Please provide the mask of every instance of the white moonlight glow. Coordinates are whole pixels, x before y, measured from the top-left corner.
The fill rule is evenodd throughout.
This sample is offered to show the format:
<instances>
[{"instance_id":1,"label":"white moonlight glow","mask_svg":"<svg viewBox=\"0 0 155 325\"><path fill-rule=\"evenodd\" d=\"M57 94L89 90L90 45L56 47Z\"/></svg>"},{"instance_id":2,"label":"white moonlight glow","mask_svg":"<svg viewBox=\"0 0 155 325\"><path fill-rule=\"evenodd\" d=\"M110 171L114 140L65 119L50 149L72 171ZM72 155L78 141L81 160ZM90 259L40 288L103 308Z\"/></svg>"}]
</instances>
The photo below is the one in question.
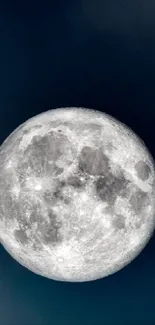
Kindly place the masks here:
<instances>
[{"instance_id":1,"label":"white moonlight glow","mask_svg":"<svg viewBox=\"0 0 155 325\"><path fill-rule=\"evenodd\" d=\"M59 108L36 116L19 126L4 142L0 148L0 240L5 249L20 263L35 273L55 280L81 282L102 278L119 270L132 261L146 245L153 233L155 222L154 218L155 202L155 173L154 162L143 141L125 125L108 115L95 110L80 108Z\"/></svg>"}]
</instances>

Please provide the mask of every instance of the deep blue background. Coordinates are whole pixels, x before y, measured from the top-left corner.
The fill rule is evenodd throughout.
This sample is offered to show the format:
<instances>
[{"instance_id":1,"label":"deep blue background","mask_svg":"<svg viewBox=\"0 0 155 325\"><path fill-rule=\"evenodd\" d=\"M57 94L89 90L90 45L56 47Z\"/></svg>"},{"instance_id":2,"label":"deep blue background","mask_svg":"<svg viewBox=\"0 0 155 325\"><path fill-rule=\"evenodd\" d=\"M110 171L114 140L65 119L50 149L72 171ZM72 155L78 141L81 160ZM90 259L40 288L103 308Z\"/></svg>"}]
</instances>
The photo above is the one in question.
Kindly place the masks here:
<instances>
[{"instance_id":1,"label":"deep blue background","mask_svg":"<svg viewBox=\"0 0 155 325\"><path fill-rule=\"evenodd\" d=\"M17 126L29 118L48 109L64 106L80 106L98 109L112 115L132 128L144 141L155 158L155 25L155 0L81 0L34 1L0 1L0 139L1 143ZM153 236L148 245L136 259L122 270L113 275L98 281L83 283L64 283L52 281L34 274L21 266L12 259L1 246L0 251L0 325L126 325L130 324L145 325L155 325L155 261L154 256L155 240Z\"/></svg>"}]
</instances>

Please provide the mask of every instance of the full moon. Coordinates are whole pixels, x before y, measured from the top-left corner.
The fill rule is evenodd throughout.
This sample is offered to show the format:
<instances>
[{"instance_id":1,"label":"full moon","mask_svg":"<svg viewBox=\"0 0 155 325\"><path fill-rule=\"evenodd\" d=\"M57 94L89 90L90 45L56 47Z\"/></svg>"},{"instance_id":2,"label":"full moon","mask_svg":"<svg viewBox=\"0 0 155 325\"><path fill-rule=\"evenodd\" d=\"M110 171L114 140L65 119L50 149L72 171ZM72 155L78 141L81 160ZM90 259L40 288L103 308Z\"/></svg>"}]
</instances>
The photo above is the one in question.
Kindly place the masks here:
<instances>
[{"instance_id":1,"label":"full moon","mask_svg":"<svg viewBox=\"0 0 155 325\"><path fill-rule=\"evenodd\" d=\"M0 240L3 246L14 259L27 268L35 273L57 281L79 282L90 281L103 278L118 271L133 260L145 247L153 233L155 224L155 170L153 158L142 140L127 126L109 115L96 110L72 107L74 108L57 108L38 115L28 120L17 128L3 143L0 148Z\"/></svg>"}]
</instances>

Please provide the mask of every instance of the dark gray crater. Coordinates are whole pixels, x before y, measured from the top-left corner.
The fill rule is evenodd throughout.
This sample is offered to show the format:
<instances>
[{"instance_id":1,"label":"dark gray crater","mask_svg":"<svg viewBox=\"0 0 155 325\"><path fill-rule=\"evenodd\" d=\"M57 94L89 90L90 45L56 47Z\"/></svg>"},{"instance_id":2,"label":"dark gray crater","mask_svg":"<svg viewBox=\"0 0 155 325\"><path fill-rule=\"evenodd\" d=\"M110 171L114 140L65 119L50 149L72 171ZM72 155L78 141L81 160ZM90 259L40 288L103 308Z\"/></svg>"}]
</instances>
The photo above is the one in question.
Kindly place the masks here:
<instances>
[{"instance_id":1,"label":"dark gray crater","mask_svg":"<svg viewBox=\"0 0 155 325\"><path fill-rule=\"evenodd\" d=\"M123 173L118 177L109 172L104 177L100 177L94 182L95 186L95 189L97 194L100 199L109 203L114 203L115 199L116 201L117 196L121 196L123 197L127 195L127 190L129 182L124 176Z\"/></svg>"},{"instance_id":2,"label":"dark gray crater","mask_svg":"<svg viewBox=\"0 0 155 325\"><path fill-rule=\"evenodd\" d=\"M17 241L21 243L23 245L27 244L27 243L29 240L27 236L25 231L21 229L17 230L15 230L14 233L14 235Z\"/></svg>"},{"instance_id":3,"label":"dark gray crater","mask_svg":"<svg viewBox=\"0 0 155 325\"><path fill-rule=\"evenodd\" d=\"M137 188L133 193L130 198L129 201L130 204L132 208L135 213L136 214L137 214L141 213L143 209L147 207L149 205L150 201L149 195L145 192L144 193L141 189Z\"/></svg>"},{"instance_id":4,"label":"dark gray crater","mask_svg":"<svg viewBox=\"0 0 155 325\"><path fill-rule=\"evenodd\" d=\"M142 160L138 161L135 165L135 168L137 176L140 180L145 181L149 178L151 172L151 168L150 167L147 163Z\"/></svg>"},{"instance_id":5,"label":"dark gray crater","mask_svg":"<svg viewBox=\"0 0 155 325\"><path fill-rule=\"evenodd\" d=\"M80 153L79 158L78 164L79 170L94 176L99 175L103 175L108 172L109 166L109 160L107 156L103 153L102 149L94 148L88 146L84 146L86 147L83 147Z\"/></svg>"}]
</instances>

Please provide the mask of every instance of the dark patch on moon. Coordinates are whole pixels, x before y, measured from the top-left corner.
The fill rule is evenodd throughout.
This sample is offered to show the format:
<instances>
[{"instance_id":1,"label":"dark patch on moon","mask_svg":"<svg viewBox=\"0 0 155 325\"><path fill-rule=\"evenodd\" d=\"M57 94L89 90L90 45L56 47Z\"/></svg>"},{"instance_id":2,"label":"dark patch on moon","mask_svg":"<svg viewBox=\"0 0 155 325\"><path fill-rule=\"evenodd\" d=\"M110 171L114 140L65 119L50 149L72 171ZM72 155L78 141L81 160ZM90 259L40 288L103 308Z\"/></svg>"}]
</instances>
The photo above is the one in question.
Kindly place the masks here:
<instances>
[{"instance_id":1,"label":"dark patch on moon","mask_svg":"<svg viewBox=\"0 0 155 325\"><path fill-rule=\"evenodd\" d=\"M69 195L63 193L63 189L67 186L69 185L67 181L58 181L54 189L48 189L43 192L42 196L44 201L46 205L50 206L54 206L61 202L63 204L65 204L69 205L71 201L71 199Z\"/></svg>"},{"instance_id":2,"label":"dark patch on moon","mask_svg":"<svg viewBox=\"0 0 155 325\"><path fill-rule=\"evenodd\" d=\"M95 132L100 132L101 130L104 126L103 126L99 124L94 122L84 123L80 121L78 122L69 121L65 121L64 120L63 125L68 127L71 130L73 130L78 133L78 132L82 133L86 131L87 131L91 134L90 135Z\"/></svg>"},{"instance_id":3,"label":"dark patch on moon","mask_svg":"<svg viewBox=\"0 0 155 325\"><path fill-rule=\"evenodd\" d=\"M83 188L85 185L85 179L84 181L80 179L80 174L79 176L77 175L70 175L67 180L67 184L75 188Z\"/></svg>"},{"instance_id":4,"label":"dark patch on moon","mask_svg":"<svg viewBox=\"0 0 155 325\"><path fill-rule=\"evenodd\" d=\"M22 136L28 134L29 134L34 131L37 130L41 129L42 127L42 125L41 124L36 124L35 126L31 126L27 127L29 126L26 127L26 124L25 126L21 125L22 135Z\"/></svg>"},{"instance_id":5,"label":"dark patch on moon","mask_svg":"<svg viewBox=\"0 0 155 325\"><path fill-rule=\"evenodd\" d=\"M17 230L15 230L14 233L14 235L17 241L18 241L22 244L24 245L25 244L28 242L28 238L25 231L21 229Z\"/></svg>"},{"instance_id":6,"label":"dark patch on moon","mask_svg":"<svg viewBox=\"0 0 155 325\"><path fill-rule=\"evenodd\" d=\"M150 167L145 161L141 160L139 161L135 164L135 168L137 175L137 176L140 180L145 181L148 179L151 172L151 168Z\"/></svg>"},{"instance_id":7,"label":"dark patch on moon","mask_svg":"<svg viewBox=\"0 0 155 325\"><path fill-rule=\"evenodd\" d=\"M17 219L20 225L22 225L22 227L25 231L25 229L30 229L33 223L37 222L38 224L40 221L40 205L33 202L29 200L29 203L28 200L29 199L23 198L21 202L18 202L18 212ZM28 219L26 216L27 212L29 212L30 216Z\"/></svg>"},{"instance_id":8,"label":"dark patch on moon","mask_svg":"<svg viewBox=\"0 0 155 325\"><path fill-rule=\"evenodd\" d=\"M40 252L42 249L42 243L37 237L36 235L34 238L33 244L32 242L32 247L35 252Z\"/></svg>"},{"instance_id":9,"label":"dark patch on moon","mask_svg":"<svg viewBox=\"0 0 155 325\"><path fill-rule=\"evenodd\" d=\"M59 243L63 240L60 230L62 226L62 222L58 216L50 209L48 215L48 220L44 218L44 216L40 214L40 211L35 211L35 209L33 209L28 220L27 221L26 219L24 224L24 219L19 219L19 223L22 227L23 228L19 230L15 230L14 234L17 240L22 244L26 244L28 240L26 233L26 229L33 229L33 225L35 222L36 228L34 238L31 238L32 243L34 249L39 249L39 243L50 244L54 245L54 246Z\"/></svg>"},{"instance_id":10,"label":"dark patch on moon","mask_svg":"<svg viewBox=\"0 0 155 325\"><path fill-rule=\"evenodd\" d=\"M21 230L25 232L27 230L32 229L34 224L37 224L37 228L38 226L39 228L43 221L43 217L40 212L40 206L39 204L35 204L32 202L28 205L26 201L25 202L23 198L21 205L18 201L18 205L16 209L16 218L19 224L22 229ZM26 214L28 212L29 212L29 216L27 219Z\"/></svg>"},{"instance_id":11,"label":"dark patch on moon","mask_svg":"<svg viewBox=\"0 0 155 325\"><path fill-rule=\"evenodd\" d=\"M107 150L110 154L113 150L114 149L116 148L112 142L111 141L107 141L107 143L105 144L106 152Z\"/></svg>"},{"instance_id":12,"label":"dark patch on moon","mask_svg":"<svg viewBox=\"0 0 155 325\"><path fill-rule=\"evenodd\" d=\"M136 213L134 214L138 214L141 213L142 210L149 205L149 200L150 202L149 196L145 191L144 193L141 189L137 189L131 196L129 200L130 203L134 212Z\"/></svg>"},{"instance_id":13,"label":"dark patch on moon","mask_svg":"<svg viewBox=\"0 0 155 325\"><path fill-rule=\"evenodd\" d=\"M57 200L62 198L62 196L60 188L57 188L57 186L54 190L48 189L43 192L42 196L45 203L46 204L50 205L54 205L55 204Z\"/></svg>"},{"instance_id":14,"label":"dark patch on moon","mask_svg":"<svg viewBox=\"0 0 155 325\"><path fill-rule=\"evenodd\" d=\"M98 196L100 199L109 203L114 203L114 202L118 195L119 196L125 196L126 194L127 186L129 182L124 176L123 174L120 174L119 178L109 172L105 177L100 177L96 180L95 181L95 186L96 192Z\"/></svg>"},{"instance_id":15,"label":"dark patch on moon","mask_svg":"<svg viewBox=\"0 0 155 325\"><path fill-rule=\"evenodd\" d=\"M32 224L38 222L39 222L39 217L37 213L35 212L37 211L32 211L30 215L29 221L30 219L30 224Z\"/></svg>"},{"instance_id":16,"label":"dark patch on moon","mask_svg":"<svg viewBox=\"0 0 155 325\"><path fill-rule=\"evenodd\" d=\"M144 216L139 219L135 220L135 226L138 230L145 222L145 217Z\"/></svg>"},{"instance_id":17,"label":"dark patch on moon","mask_svg":"<svg viewBox=\"0 0 155 325\"><path fill-rule=\"evenodd\" d=\"M18 170L25 174L28 168L30 168L34 176L39 176L45 174L49 174L54 177L63 174L64 168L57 165L58 160L64 162L65 166L69 166L73 161L74 151L71 144L66 135L57 132L51 131L48 135L40 136L38 135L33 137L32 141L24 151L24 158L23 156L23 152L21 157L19 157L19 163Z\"/></svg>"},{"instance_id":18,"label":"dark patch on moon","mask_svg":"<svg viewBox=\"0 0 155 325\"><path fill-rule=\"evenodd\" d=\"M3 171L3 175L0 176L0 189L1 193L0 198L0 208L2 211L2 215L0 214L0 220L2 216L4 213L5 217L5 220L9 220L8 221L15 218L17 214L18 208L18 202L15 200L14 199L12 193L13 181L11 177L9 177L9 175L4 172Z\"/></svg>"},{"instance_id":19,"label":"dark patch on moon","mask_svg":"<svg viewBox=\"0 0 155 325\"><path fill-rule=\"evenodd\" d=\"M55 202L58 200L63 200L62 187L59 187L55 188L55 189L53 193L53 197Z\"/></svg>"},{"instance_id":20,"label":"dark patch on moon","mask_svg":"<svg viewBox=\"0 0 155 325\"><path fill-rule=\"evenodd\" d=\"M14 199L13 196L10 191L6 191L8 190L4 187L3 188L3 198L2 205L4 208L5 218L6 222L10 220L16 219L20 221L23 218L24 220L24 217L21 216L25 215L21 213L22 203L20 206L19 201L19 200ZM22 198L21 199L22 201Z\"/></svg>"},{"instance_id":21,"label":"dark patch on moon","mask_svg":"<svg viewBox=\"0 0 155 325\"><path fill-rule=\"evenodd\" d=\"M7 219L11 219L15 217L15 214L14 216L17 207L18 210L18 204L15 204L15 203L10 193L9 192L7 193L6 191L7 194L3 196L3 200L2 204L4 205L4 209L7 217Z\"/></svg>"},{"instance_id":22,"label":"dark patch on moon","mask_svg":"<svg viewBox=\"0 0 155 325\"><path fill-rule=\"evenodd\" d=\"M79 157L78 166L80 170L85 172L89 174L90 175L103 175L108 172L109 166L109 160L107 156L103 153L102 149L98 149L87 146L84 146L82 149Z\"/></svg>"},{"instance_id":23,"label":"dark patch on moon","mask_svg":"<svg viewBox=\"0 0 155 325\"><path fill-rule=\"evenodd\" d=\"M114 228L119 229L124 229L125 227L125 219L123 215L122 214L118 214L114 217L114 221L113 219L112 223L114 227Z\"/></svg>"},{"instance_id":24,"label":"dark patch on moon","mask_svg":"<svg viewBox=\"0 0 155 325\"><path fill-rule=\"evenodd\" d=\"M43 240L45 244L51 244L53 245L61 242L62 240L62 236L60 232L60 230L62 226L62 222L60 220L52 210L49 211L49 216L50 220L47 224L47 221L43 226L42 230Z\"/></svg>"},{"instance_id":25,"label":"dark patch on moon","mask_svg":"<svg viewBox=\"0 0 155 325\"><path fill-rule=\"evenodd\" d=\"M87 130L90 131L90 135L92 132L97 132L101 131L102 128L104 128L104 126L100 126L102 125L96 123L90 122L91 123L84 124L83 130Z\"/></svg>"}]
</instances>

